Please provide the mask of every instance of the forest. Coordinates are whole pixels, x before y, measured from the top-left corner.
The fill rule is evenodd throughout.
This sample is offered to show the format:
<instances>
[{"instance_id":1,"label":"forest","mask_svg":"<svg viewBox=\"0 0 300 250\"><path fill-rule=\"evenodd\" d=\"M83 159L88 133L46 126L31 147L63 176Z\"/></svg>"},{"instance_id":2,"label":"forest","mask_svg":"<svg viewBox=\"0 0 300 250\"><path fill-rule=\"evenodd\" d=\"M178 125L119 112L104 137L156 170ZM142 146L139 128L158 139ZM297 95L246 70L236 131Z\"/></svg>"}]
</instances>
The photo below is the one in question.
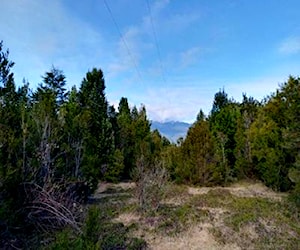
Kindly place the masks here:
<instances>
[{"instance_id":1,"label":"forest","mask_svg":"<svg viewBox=\"0 0 300 250\"><path fill-rule=\"evenodd\" d=\"M42 246L51 246L55 233L67 228L81 235L81 244L86 244L82 249L97 249L88 244L94 242L91 235L96 228L92 221L96 212L84 204L91 203L90 198L99 184L104 182L115 183L122 181L132 181L137 183L139 203L142 209L153 208L157 209L159 205L159 195L164 182L204 187L224 186L243 180L259 180L275 191L288 192L290 201L300 208L300 77L291 76L267 97L262 100L257 100L244 93L242 101L238 102L228 96L223 88L215 94L210 114L206 115L199 107L199 112L185 138L179 138L175 144L171 142L156 130L151 131L151 122L147 117L146 106L130 107L127 97L122 97L117 108L109 104L105 94L105 78L101 69L95 68L87 72L78 88L74 87L68 92L66 88L66 77L62 70L53 66L44 74L38 87L33 90L26 81L16 84L13 71L14 62L9 60L9 52L1 41L0 46L0 246L4 249L16 249L29 248L29 245ZM147 191L147 184L156 192L156 200ZM128 249L118 248L101 247L105 249ZM41 239L51 239L43 244ZM141 246L130 249L143 249Z\"/></svg>"}]
</instances>

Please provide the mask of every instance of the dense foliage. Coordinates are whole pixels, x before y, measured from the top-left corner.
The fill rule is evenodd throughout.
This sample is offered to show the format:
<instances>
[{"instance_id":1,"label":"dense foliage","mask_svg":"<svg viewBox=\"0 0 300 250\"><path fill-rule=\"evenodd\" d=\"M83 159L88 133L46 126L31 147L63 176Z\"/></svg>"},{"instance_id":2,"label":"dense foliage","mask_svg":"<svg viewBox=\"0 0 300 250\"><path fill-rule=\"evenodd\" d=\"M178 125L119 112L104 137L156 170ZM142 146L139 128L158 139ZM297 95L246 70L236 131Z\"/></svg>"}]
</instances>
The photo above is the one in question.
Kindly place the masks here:
<instances>
[{"instance_id":1,"label":"dense foliage","mask_svg":"<svg viewBox=\"0 0 300 250\"><path fill-rule=\"evenodd\" d=\"M180 183L203 185L223 185L239 179L258 179L274 189L283 191L294 190L292 198L299 203L300 173L300 78L291 77L273 94L261 102L245 95L241 104L229 98L223 89L216 93L211 112L207 118L200 110L195 122L189 130L185 139L178 140L177 144L171 143L157 131L151 131L145 107L129 107L127 98L121 98L117 112L108 102L105 95L105 82L103 72L96 68L86 73L78 90L75 85L70 92L66 90L66 78L62 70L52 67L42 78L42 82L36 90L31 90L25 80L17 89L12 70L14 63L9 60L9 50L4 50L2 41L0 47L0 226L0 244L4 244L3 239L14 233L12 228L19 228L18 233L24 233L26 224L27 232L38 229L50 230L44 226L51 220L52 229L69 225L76 227L76 219L63 218L52 217L54 212L43 206L50 206L60 212L67 208L73 213L73 208L67 206L66 199L72 198L78 202L78 196L84 200L94 190L100 180L116 182L120 180L135 178L137 166L141 166L141 160L148 170L155 166L168 169L170 178ZM46 196L48 203L43 202ZM57 204L63 203L63 208ZM47 213L52 213L50 218ZM81 193L77 194L79 188Z\"/></svg>"}]
</instances>

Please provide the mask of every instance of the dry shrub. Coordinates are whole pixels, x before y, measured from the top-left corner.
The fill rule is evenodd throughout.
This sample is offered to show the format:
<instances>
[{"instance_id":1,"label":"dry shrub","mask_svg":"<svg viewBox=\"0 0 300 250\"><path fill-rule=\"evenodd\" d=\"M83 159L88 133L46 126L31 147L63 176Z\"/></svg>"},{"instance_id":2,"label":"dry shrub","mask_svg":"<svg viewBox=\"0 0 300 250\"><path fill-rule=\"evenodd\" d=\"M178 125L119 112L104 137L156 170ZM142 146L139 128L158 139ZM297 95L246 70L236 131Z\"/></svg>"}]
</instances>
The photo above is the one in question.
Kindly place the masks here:
<instances>
[{"instance_id":1,"label":"dry shrub","mask_svg":"<svg viewBox=\"0 0 300 250\"><path fill-rule=\"evenodd\" d=\"M26 198L26 207L27 221L36 227L38 231L45 232L49 232L68 226L80 232L79 219L82 215L82 209L81 205L71 198L67 191L59 184L45 185L42 187L36 184L32 183L25 183L24 187Z\"/></svg>"},{"instance_id":2,"label":"dry shrub","mask_svg":"<svg viewBox=\"0 0 300 250\"><path fill-rule=\"evenodd\" d=\"M168 182L169 176L168 171L163 167L162 163L157 163L149 166L145 160L143 156L137 161L137 166L135 174L136 185L137 187L136 192L139 204L142 211L153 211L153 212L157 211L161 201L164 197L166 190Z\"/></svg>"}]
</instances>

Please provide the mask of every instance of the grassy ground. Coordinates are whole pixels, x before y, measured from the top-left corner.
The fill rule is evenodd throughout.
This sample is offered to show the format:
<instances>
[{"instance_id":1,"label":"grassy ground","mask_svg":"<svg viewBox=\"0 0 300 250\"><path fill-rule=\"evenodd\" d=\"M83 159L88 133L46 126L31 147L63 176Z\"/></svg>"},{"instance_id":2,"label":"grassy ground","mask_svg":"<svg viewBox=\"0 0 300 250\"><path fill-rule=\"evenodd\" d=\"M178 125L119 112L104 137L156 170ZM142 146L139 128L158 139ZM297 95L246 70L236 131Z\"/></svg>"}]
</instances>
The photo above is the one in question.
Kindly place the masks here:
<instances>
[{"instance_id":1,"label":"grassy ground","mask_svg":"<svg viewBox=\"0 0 300 250\"><path fill-rule=\"evenodd\" d=\"M163 200L157 210L144 212L139 210L135 196L135 183L108 184L104 183L100 184L94 198L90 213L82 236L71 244L69 235L60 234L60 247L52 247L52 249L63 249L64 236L66 249L82 249L86 247L92 249L222 249L300 249L300 220L299 211L287 201L285 194L276 193L259 183L241 182L229 187L202 188L172 185L168 187Z\"/></svg>"},{"instance_id":2,"label":"grassy ground","mask_svg":"<svg viewBox=\"0 0 300 250\"><path fill-rule=\"evenodd\" d=\"M200 188L172 185L168 188L165 197L157 211L139 212L134 195L134 186L129 189L122 189L124 202L116 211L113 221L122 223L128 227L130 235L143 239L147 242L148 248L157 249L268 249L300 249L300 220L299 211L291 204L287 202L285 194L274 192L259 183L249 183L245 182L236 184L230 187ZM116 197L112 197L111 203L116 205ZM129 195L124 199L124 193ZM109 189L115 189L111 185ZM116 190L121 187L115 186Z\"/></svg>"}]
</instances>

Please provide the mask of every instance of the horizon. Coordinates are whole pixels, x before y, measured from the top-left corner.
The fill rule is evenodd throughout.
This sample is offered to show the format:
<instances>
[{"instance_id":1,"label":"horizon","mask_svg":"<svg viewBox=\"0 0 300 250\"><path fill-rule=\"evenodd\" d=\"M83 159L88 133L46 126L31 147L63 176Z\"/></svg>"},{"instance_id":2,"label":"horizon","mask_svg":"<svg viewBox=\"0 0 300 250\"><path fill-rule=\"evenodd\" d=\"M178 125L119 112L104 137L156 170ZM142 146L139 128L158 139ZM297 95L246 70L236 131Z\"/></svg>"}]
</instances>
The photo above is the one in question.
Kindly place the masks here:
<instances>
[{"instance_id":1,"label":"horizon","mask_svg":"<svg viewBox=\"0 0 300 250\"><path fill-rule=\"evenodd\" d=\"M24 77L34 90L42 80L41 76L53 66L63 71L66 77L68 90L74 85L78 88L87 71L94 67L103 69L106 87L105 93L110 104L117 106L121 97L127 97L131 107L145 105L149 119L158 122L176 121L192 123L201 108L207 116L211 109L215 93L224 88L229 97L241 102L243 92L260 101L275 91L290 75L298 77L300 65L300 17L297 11L300 7L300 2L296 0L260 1L231 0L214 2L207 1L135 0L96 1L24 0L2 0L0 6L3 11L0 17L0 39L10 52L9 59L15 63L13 69L16 85L20 86Z\"/></svg>"},{"instance_id":2,"label":"horizon","mask_svg":"<svg viewBox=\"0 0 300 250\"><path fill-rule=\"evenodd\" d=\"M169 120L161 122L159 121L154 120L150 120L150 122L161 123L159 124L173 123L182 123L191 125L192 123L185 122L183 121Z\"/></svg>"}]
</instances>

